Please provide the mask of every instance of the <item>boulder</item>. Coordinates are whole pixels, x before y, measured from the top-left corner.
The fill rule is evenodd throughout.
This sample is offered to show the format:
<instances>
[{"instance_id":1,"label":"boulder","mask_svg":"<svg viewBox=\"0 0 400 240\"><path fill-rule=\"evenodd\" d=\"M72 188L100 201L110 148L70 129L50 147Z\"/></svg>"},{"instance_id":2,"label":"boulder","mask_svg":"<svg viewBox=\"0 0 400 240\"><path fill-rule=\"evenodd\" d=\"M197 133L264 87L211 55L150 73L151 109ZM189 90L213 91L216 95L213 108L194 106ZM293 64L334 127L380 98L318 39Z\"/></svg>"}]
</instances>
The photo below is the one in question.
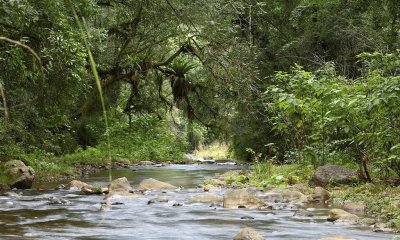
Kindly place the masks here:
<instances>
[{"instance_id":1,"label":"boulder","mask_svg":"<svg viewBox=\"0 0 400 240\"><path fill-rule=\"evenodd\" d=\"M95 188L93 186L84 182L77 180L72 180L68 185L68 189L77 191L81 191L84 186L86 188L89 189Z\"/></svg>"},{"instance_id":2,"label":"boulder","mask_svg":"<svg viewBox=\"0 0 400 240\"><path fill-rule=\"evenodd\" d=\"M347 211L355 213L365 213L366 209L366 205L364 203L360 202L349 202L344 204L344 207Z\"/></svg>"},{"instance_id":3,"label":"boulder","mask_svg":"<svg viewBox=\"0 0 400 240\"><path fill-rule=\"evenodd\" d=\"M33 168L30 167L25 165L22 161L18 160L13 160L5 163L4 168L4 174L9 180L9 187L12 188L23 189L27 189L31 188L33 182L35 177L35 173L33 169Z\"/></svg>"},{"instance_id":4,"label":"boulder","mask_svg":"<svg viewBox=\"0 0 400 240\"><path fill-rule=\"evenodd\" d=\"M176 189L179 188L175 186L165 182L159 181L155 179L151 178L149 178L141 181L138 188L140 190L169 190Z\"/></svg>"},{"instance_id":5,"label":"boulder","mask_svg":"<svg viewBox=\"0 0 400 240\"><path fill-rule=\"evenodd\" d=\"M144 197L143 194L139 193L135 193L134 189L131 186L129 182L126 177L122 177L114 180L109 184L108 188L108 192L105 197L105 200L115 198L113 197L133 198L140 198ZM106 189L102 190L103 191Z\"/></svg>"},{"instance_id":6,"label":"boulder","mask_svg":"<svg viewBox=\"0 0 400 240\"><path fill-rule=\"evenodd\" d=\"M191 197L188 201L188 203L222 203L223 201L223 197L218 195L208 193L204 193Z\"/></svg>"},{"instance_id":7,"label":"boulder","mask_svg":"<svg viewBox=\"0 0 400 240\"><path fill-rule=\"evenodd\" d=\"M322 203L326 203L330 198L330 193L325 189L321 187L316 187L311 195L311 201L313 202Z\"/></svg>"},{"instance_id":8,"label":"boulder","mask_svg":"<svg viewBox=\"0 0 400 240\"><path fill-rule=\"evenodd\" d=\"M265 200L270 203L285 203L302 204L308 201L308 200L307 196L298 191L292 190L290 188L286 188L284 189L273 189L262 194L259 196L264 200Z\"/></svg>"},{"instance_id":9,"label":"boulder","mask_svg":"<svg viewBox=\"0 0 400 240\"><path fill-rule=\"evenodd\" d=\"M264 239L261 234L256 231L255 229L248 227L244 228L242 228L238 234L234 237L234 240L264 240Z\"/></svg>"},{"instance_id":10,"label":"boulder","mask_svg":"<svg viewBox=\"0 0 400 240\"><path fill-rule=\"evenodd\" d=\"M344 223L353 224L355 224L359 222L359 217L355 215L345 211L341 209L331 209L329 213L328 221Z\"/></svg>"},{"instance_id":11,"label":"boulder","mask_svg":"<svg viewBox=\"0 0 400 240\"><path fill-rule=\"evenodd\" d=\"M314 185L324 187L328 185L328 184L332 185L343 184L349 184L357 181L357 175L356 171L353 170L342 166L332 165L327 165L319 167L318 167L314 174L310 180L308 185Z\"/></svg>"},{"instance_id":12,"label":"boulder","mask_svg":"<svg viewBox=\"0 0 400 240\"><path fill-rule=\"evenodd\" d=\"M109 185L109 192L113 193L120 192L133 192L133 189L130 184L126 177L121 177L123 178L118 178L112 181Z\"/></svg>"},{"instance_id":13,"label":"boulder","mask_svg":"<svg viewBox=\"0 0 400 240\"><path fill-rule=\"evenodd\" d=\"M319 240L356 240L358 239L352 238L351 238L344 236L338 235L334 235L336 236L331 236L322 238Z\"/></svg>"},{"instance_id":14,"label":"boulder","mask_svg":"<svg viewBox=\"0 0 400 240\"><path fill-rule=\"evenodd\" d=\"M265 207L266 205L264 202L256 197L255 194L250 193L247 189L234 189L226 192L223 197L223 204L224 208L249 208L251 209Z\"/></svg>"}]
</instances>

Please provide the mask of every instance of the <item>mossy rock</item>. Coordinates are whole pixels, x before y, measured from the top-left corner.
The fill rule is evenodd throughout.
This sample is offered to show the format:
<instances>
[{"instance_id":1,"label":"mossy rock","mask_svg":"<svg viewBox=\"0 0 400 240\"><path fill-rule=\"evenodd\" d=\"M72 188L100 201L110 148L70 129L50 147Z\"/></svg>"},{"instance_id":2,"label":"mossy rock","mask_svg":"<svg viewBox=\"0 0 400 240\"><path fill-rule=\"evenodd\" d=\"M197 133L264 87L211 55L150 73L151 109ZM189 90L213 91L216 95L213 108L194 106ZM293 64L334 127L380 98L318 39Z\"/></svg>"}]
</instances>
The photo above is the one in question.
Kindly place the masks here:
<instances>
[{"instance_id":1,"label":"mossy rock","mask_svg":"<svg viewBox=\"0 0 400 240\"><path fill-rule=\"evenodd\" d=\"M4 170L5 180L9 187L12 188L23 189L27 189L31 188L32 185L35 177L35 171L30 167L25 165L22 161L18 160L12 160L5 163L3 168Z\"/></svg>"}]
</instances>

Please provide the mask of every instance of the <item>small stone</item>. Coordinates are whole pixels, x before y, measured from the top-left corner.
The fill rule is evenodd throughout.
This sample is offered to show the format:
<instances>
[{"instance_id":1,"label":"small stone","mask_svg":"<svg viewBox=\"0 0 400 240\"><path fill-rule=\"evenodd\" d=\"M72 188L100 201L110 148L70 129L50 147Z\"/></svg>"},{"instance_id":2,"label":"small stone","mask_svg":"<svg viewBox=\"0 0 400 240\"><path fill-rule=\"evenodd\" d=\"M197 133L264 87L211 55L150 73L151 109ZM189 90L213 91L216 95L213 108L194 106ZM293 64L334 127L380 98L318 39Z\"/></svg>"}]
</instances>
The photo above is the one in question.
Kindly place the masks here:
<instances>
[{"instance_id":1,"label":"small stone","mask_svg":"<svg viewBox=\"0 0 400 240\"><path fill-rule=\"evenodd\" d=\"M261 234L257 232L254 228L246 227L247 228L242 228L238 234L234 237L234 240L264 240L264 239Z\"/></svg>"},{"instance_id":2,"label":"small stone","mask_svg":"<svg viewBox=\"0 0 400 240\"><path fill-rule=\"evenodd\" d=\"M243 216L239 219L248 220L253 220L254 218L255 217L247 216Z\"/></svg>"},{"instance_id":3,"label":"small stone","mask_svg":"<svg viewBox=\"0 0 400 240\"><path fill-rule=\"evenodd\" d=\"M174 207L183 206L183 204L179 203L174 203L172 206Z\"/></svg>"}]
</instances>

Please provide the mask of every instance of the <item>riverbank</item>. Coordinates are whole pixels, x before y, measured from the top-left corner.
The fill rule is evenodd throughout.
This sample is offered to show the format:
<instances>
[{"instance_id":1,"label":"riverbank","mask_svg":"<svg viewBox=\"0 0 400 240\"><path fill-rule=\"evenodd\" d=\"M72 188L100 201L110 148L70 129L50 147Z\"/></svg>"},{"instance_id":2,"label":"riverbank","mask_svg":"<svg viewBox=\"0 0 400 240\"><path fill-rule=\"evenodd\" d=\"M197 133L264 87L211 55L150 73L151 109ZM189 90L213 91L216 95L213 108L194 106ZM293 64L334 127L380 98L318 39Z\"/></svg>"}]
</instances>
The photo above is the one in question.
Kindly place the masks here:
<instances>
[{"instance_id":1,"label":"riverbank","mask_svg":"<svg viewBox=\"0 0 400 240\"><path fill-rule=\"evenodd\" d=\"M376 180L374 183L361 183L355 182L349 185L328 185L324 187L329 194L329 199L324 204L331 207L337 207L359 215L364 215L380 223L379 228L375 228L374 231L385 231L391 229L398 232L400 231L400 186L395 186L391 185L386 182ZM295 164L278 166L265 163L253 165L251 170L247 171L232 171L212 179L207 180L203 183L206 188L211 189L216 186L224 186L230 188L246 188L255 189L267 192L274 189L291 189L311 197L315 192L315 188L309 185L309 181L312 177L315 170L311 165L297 165Z\"/></svg>"}]
</instances>

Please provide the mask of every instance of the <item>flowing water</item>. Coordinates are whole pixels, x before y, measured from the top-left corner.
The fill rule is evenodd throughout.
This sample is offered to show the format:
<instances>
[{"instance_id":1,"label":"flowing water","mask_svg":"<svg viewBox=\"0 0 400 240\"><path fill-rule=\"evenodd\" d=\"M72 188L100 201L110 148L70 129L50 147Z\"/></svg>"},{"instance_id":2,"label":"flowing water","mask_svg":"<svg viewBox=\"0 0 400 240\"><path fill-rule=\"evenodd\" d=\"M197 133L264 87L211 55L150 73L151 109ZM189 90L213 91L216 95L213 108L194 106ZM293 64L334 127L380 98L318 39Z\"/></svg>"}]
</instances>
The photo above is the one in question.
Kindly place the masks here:
<instances>
[{"instance_id":1,"label":"flowing water","mask_svg":"<svg viewBox=\"0 0 400 240\"><path fill-rule=\"evenodd\" d=\"M237 167L225 165L172 165L165 167L137 167L133 169L112 170L113 178L122 177L127 177L132 186L136 186L142 179L153 178L170 183L177 186L182 186L181 190L162 192L148 192L144 198L135 199L113 198L120 205L113 205L109 211L99 211L103 196L82 196L68 190L54 190L55 185L47 186L48 190L28 190L22 191L20 196L0 196L0 239L214 239L232 239L241 228L247 226L255 228L267 239L319 239L327 236L342 235L358 239L400 239L400 237L393 234L375 233L369 229L352 226L344 226L331 223L326 221L328 209L322 208L312 209L314 217L294 216L295 209L263 210L233 209L225 209L220 206L211 207L207 204L186 204L188 198L203 191L195 187L205 179ZM83 180L92 184L106 186L108 181L108 171L101 171ZM148 200L165 195L169 200L148 205ZM50 204L54 198L65 200L58 204ZM180 203L184 206L173 206L174 203Z\"/></svg>"}]
</instances>

